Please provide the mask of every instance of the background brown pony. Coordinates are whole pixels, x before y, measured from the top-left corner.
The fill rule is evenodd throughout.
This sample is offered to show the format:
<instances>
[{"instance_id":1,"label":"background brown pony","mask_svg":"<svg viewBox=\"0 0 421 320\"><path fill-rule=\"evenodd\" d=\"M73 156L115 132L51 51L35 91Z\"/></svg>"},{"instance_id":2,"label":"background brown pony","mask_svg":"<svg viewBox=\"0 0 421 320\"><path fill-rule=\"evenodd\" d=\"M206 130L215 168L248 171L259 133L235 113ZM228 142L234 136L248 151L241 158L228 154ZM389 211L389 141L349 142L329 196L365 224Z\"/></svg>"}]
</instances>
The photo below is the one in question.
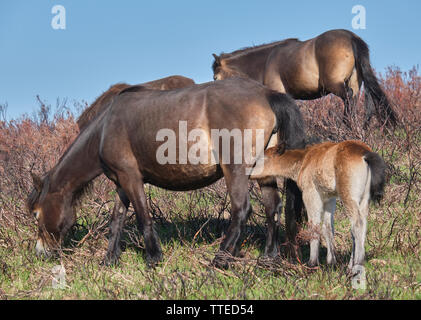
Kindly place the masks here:
<instances>
[{"instance_id":1,"label":"background brown pony","mask_svg":"<svg viewBox=\"0 0 421 320\"><path fill-rule=\"evenodd\" d=\"M168 90L180 88L189 86L195 84L194 80L183 76L178 75L170 76L160 79L147 82L133 86L125 83L118 83L113 85L106 91L101 95L87 108L84 111L79 117L77 121L77 124L80 130L83 130L96 116L107 108L111 102L114 97L119 94L122 90L130 88L133 90L139 90L142 88L160 90Z\"/></svg>"},{"instance_id":2,"label":"background brown pony","mask_svg":"<svg viewBox=\"0 0 421 320\"><path fill-rule=\"evenodd\" d=\"M366 117L366 125L375 111L381 123L396 124L396 116L386 96L380 86L370 65L368 45L359 37L348 30L331 30L306 41L300 41L296 39L289 39L259 46L247 48L228 53L224 53L219 56L213 55L215 59L212 67L215 81L235 76L245 76L256 80L277 91L289 94L296 99L314 99L330 93L337 95L344 101L344 123L349 124L350 114L358 98L361 85L364 81Z\"/></svg>"}]
</instances>

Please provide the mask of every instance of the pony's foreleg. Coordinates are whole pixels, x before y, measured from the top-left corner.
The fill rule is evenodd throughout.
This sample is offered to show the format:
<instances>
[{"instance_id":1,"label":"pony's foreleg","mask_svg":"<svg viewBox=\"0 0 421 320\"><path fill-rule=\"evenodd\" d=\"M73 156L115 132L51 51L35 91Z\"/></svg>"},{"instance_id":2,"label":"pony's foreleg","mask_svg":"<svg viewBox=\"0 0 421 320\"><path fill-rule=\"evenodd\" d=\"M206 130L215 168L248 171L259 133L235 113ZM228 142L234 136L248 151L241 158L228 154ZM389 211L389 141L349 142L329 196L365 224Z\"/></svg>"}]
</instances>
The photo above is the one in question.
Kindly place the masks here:
<instances>
[{"instance_id":1,"label":"pony's foreleg","mask_svg":"<svg viewBox=\"0 0 421 320\"><path fill-rule=\"evenodd\" d=\"M335 252L334 245L334 214L336 206L336 198L333 198L324 204L324 213L322 231L327 247L327 264L335 264L336 262Z\"/></svg>"},{"instance_id":2,"label":"pony's foreleg","mask_svg":"<svg viewBox=\"0 0 421 320\"><path fill-rule=\"evenodd\" d=\"M136 170L131 170L128 172L118 174L118 180L125 193L133 205L136 215L139 230L143 232L146 254L146 258L148 266L155 266L162 258L162 252L157 233L154 227L152 218L149 214L147 205L146 196L144 189L143 176Z\"/></svg>"},{"instance_id":3,"label":"pony's foreleg","mask_svg":"<svg viewBox=\"0 0 421 320\"><path fill-rule=\"evenodd\" d=\"M282 204L277 189L277 185L276 178L270 176L269 178L258 180L262 195L262 199L265 209L267 224L267 229L266 244L264 254L264 256L272 258L277 256L279 252L279 233L280 219L282 208Z\"/></svg>"},{"instance_id":4,"label":"pony's foreleg","mask_svg":"<svg viewBox=\"0 0 421 320\"><path fill-rule=\"evenodd\" d=\"M118 260L121 253L120 245L120 241L121 235L125 220L128 208L130 203L127 197L124 192L121 188L117 188L117 194L115 197L115 204L113 212L111 217L110 230L110 236L109 236L107 253L103 262L106 266L117 264Z\"/></svg>"},{"instance_id":5,"label":"pony's foreleg","mask_svg":"<svg viewBox=\"0 0 421 320\"><path fill-rule=\"evenodd\" d=\"M303 191L303 200L307 211L308 217L309 226L313 231L311 236L310 245L310 258L308 264L311 266L315 266L319 264L319 253L320 235L320 231L318 228L320 227L321 217L323 210L323 204L322 200L320 196L315 188L311 188Z\"/></svg>"},{"instance_id":6,"label":"pony's foreleg","mask_svg":"<svg viewBox=\"0 0 421 320\"><path fill-rule=\"evenodd\" d=\"M251 212L251 207L248 192L248 176L246 175L244 166L222 166L227 187L231 202L231 222L229 226L224 239L221 244L219 252L215 256L213 263L215 265L223 268L227 267L230 259L230 255L234 256L237 255L241 245L240 240L242 231L245 227L247 219Z\"/></svg>"}]
</instances>

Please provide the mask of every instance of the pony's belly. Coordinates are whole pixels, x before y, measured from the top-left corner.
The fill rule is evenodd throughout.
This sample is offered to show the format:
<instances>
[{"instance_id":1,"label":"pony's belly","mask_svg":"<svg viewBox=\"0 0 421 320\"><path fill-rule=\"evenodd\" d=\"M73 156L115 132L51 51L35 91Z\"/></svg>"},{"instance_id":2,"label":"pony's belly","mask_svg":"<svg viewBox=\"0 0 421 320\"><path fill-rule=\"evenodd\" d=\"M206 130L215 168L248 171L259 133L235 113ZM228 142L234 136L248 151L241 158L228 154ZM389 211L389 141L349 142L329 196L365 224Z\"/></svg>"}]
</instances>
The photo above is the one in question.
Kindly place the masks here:
<instances>
[{"instance_id":1,"label":"pony's belly","mask_svg":"<svg viewBox=\"0 0 421 320\"><path fill-rule=\"evenodd\" d=\"M143 172L145 182L163 188L170 190L178 191L193 190L207 186L222 178L223 174L221 168L216 165L204 165L200 164L196 165L186 164L178 165L180 164L167 164L163 165L158 165L153 168L149 168L147 171Z\"/></svg>"}]
</instances>

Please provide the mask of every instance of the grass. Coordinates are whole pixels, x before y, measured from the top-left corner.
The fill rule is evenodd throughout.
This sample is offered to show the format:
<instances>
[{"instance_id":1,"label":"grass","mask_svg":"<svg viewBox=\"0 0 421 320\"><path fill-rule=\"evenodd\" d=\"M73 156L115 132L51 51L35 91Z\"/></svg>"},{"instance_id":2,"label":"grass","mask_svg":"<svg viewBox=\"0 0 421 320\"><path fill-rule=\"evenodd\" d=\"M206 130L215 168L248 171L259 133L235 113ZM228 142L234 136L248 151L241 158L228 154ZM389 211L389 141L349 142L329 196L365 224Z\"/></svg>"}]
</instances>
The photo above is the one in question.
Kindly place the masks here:
<instances>
[{"instance_id":1,"label":"grass","mask_svg":"<svg viewBox=\"0 0 421 320\"><path fill-rule=\"evenodd\" d=\"M32 249L35 227L26 227L28 238L12 247L0 246L1 273L0 278L0 296L4 299L224 299L421 299L421 270L420 257L407 248L399 247L394 239L401 234L398 227L415 221L417 212L413 212L405 219L399 217L406 208L398 202L392 216L382 212L383 207L371 207L366 249L367 257L366 269L367 281L366 291L353 289L346 268L351 247L349 229L349 222L340 205L336 215L336 237L338 265L332 268L325 265L325 248L321 250L321 267L314 269L281 258L276 265L266 266L258 262L264 243L264 228L263 209L258 204L258 198L254 199L254 218L248 223L241 258L237 258L229 270L216 269L210 265L221 239L221 234L228 222L215 214L209 217L204 216L203 210L213 198L198 191L189 193L173 193L155 188L149 188L150 199L167 199L178 198L170 209L172 219L157 219L157 227L163 248L164 260L154 269L147 268L144 258L143 242L137 236L137 229L132 212L127 222L123 239L124 250L119 265L112 267L100 266L107 247L106 232L107 214L84 211L67 241L67 245L59 259L43 260L36 257ZM62 289L53 289L51 268L60 263L66 268L66 287ZM308 259L308 247L305 243L302 247L304 259ZM199 213L197 217L191 217L193 211ZM11 230L8 237L17 237ZM177 212L185 213L173 216ZM80 245L82 239L86 240Z\"/></svg>"}]
</instances>

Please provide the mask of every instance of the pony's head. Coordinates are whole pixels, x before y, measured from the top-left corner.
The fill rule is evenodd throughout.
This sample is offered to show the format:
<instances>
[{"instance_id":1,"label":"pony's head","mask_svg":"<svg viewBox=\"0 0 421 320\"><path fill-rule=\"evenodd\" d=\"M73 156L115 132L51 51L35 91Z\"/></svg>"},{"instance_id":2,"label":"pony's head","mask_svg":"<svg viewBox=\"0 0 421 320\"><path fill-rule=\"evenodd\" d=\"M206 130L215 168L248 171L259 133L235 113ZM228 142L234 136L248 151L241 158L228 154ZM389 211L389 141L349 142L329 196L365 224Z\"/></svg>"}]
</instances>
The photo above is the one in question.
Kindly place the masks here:
<instances>
[{"instance_id":1,"label":"pony's head","mask_svg":"<svg viewBox=\"0 0 421 320\"><path fill-rule=\"evenodd\" d=\"M34 187L27 200L27 207L30 213L34 215L38 225L38 236L35 248L37 255L48 257L58 248L63 237L74 222L75 218L74 212L71 205L72 200L70 196L65 194L60 190L52 190L50 183L50 177L48 173L43 179L33 174L32 175Z\"/></svg>"},{"instance_id":2,"label":"pony's head","mask_svg":"<svg viewBox=\"0 0 421 320\"><path fill-rule=\"evenodd\" d=\"M239 77L246 77L246 75L232 66L229 66L224 58L215 54L213 54L214 60L212 67L212 68L214 75L213 77L215 81L218 80L223 80L228 78Z\"/></svg>"}]
</instances>

